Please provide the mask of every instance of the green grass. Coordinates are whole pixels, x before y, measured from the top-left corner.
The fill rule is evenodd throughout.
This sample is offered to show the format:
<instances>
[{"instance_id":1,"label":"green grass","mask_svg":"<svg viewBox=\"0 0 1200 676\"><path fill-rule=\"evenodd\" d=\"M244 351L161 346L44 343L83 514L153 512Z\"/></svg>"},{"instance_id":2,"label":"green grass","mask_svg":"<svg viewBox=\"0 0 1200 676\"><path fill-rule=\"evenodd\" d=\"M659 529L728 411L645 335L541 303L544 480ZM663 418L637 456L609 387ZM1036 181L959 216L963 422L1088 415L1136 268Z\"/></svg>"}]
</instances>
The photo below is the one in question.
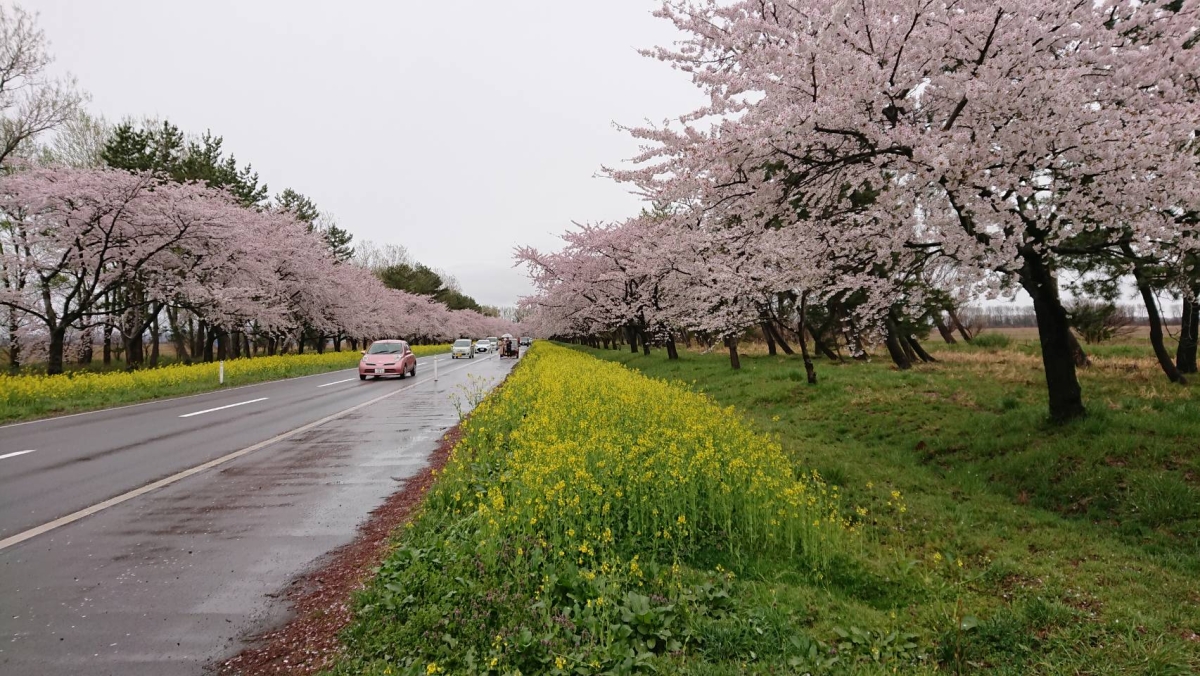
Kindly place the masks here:
<instances>
[{"instance_id":1,"label":"green grass","mask_svg":"<svg viewBox=\"0 0 1200 676\"><path fill-rule=\"evenodd\" d=\"M1200 401L1189 389L1168 384L1142 344L1107 345L1089 349L1097 364L1080 374L1090 416L1066 427L1048 426L1040 361L1026 340L1009 346L935 346L942 362L899 373L886 362L836 364L817 362L820 384L808 387L796 357L743 356L741 372L732 371L725 356L689 354L672 363L660 350L648 357L621 351L584 351L635 368L653 377L684 381L742 412L760 428L778 436L799 471L816 466L829 481L842 485L848 502L868 509L861 553L845 560L828 579L815 582L786 562L762 560L736 563L742 607L765 618L778 614L822 644L845 646L832 672L913 673L931 671L1009 674L1191 674L1200 670ZM769 662L743 635L730 626L725 650L752 664ZM925 658L897 654L882 637L908 634ZM737 669L696 669L693 673L737 673ZM872 644L885 659L876 663Z\"/></svg>"}]
</instances>

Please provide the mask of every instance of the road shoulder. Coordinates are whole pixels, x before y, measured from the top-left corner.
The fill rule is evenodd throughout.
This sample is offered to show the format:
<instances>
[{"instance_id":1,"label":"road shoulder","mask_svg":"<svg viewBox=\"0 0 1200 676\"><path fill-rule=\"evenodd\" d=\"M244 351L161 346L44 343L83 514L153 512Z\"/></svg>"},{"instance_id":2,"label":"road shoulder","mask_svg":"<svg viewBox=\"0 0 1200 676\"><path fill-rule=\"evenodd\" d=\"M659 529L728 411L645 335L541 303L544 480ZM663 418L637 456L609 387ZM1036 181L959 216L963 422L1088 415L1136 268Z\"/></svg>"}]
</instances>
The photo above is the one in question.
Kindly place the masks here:
<instances>
[{"instance_id":1,"label":"road shoulder","mask_svg":"<svg viewBox=\"0 0 1200 676\"><path fill-rule=\"evenodd\" d=\"M445 434L423 470L406 481L404 487L389 497L359 528L353 541L330 553L309 572L293 580L278 602L288 604L288 619L284 625L247 639L249 646L236 656L221 663L217 670L221 675L312 674L329 667L340 649L338 634L352 619L350 599L388 552L393 533L415 515L427 490L434 482L436 473L444 467L454 446L461 436L461 422Z\"/></svg>"}]
</instances>

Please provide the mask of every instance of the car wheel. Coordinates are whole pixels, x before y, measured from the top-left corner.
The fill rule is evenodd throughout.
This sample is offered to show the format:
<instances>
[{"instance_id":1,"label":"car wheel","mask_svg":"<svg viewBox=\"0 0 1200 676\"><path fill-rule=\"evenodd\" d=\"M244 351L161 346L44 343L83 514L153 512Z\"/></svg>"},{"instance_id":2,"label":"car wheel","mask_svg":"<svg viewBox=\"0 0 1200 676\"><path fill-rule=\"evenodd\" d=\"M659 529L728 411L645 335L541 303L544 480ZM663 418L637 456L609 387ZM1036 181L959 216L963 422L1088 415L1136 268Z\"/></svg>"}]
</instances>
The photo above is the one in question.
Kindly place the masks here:
<instances>
[{"instance_id":1,"label":"car wheel","mask_svg":"<svg viewBox=\"0 0 1200 676\"><path fill-rule=\"evenodd\" d=\"M402 371L399 374L399 379L403 379L407 376L406 372Z\"/></svg>"},{"instance_id":2,"label":"car wheel","mask_svg":"<svg viewBox=\"0 0 1200 676\"><path fill-rule=\"evenodd\" d=\"M415 378L416 376L416 363L414 362L409 373L409 375Z\"/></svg>"},{"instance_id":3,"label":"car wheel","mask_svg":"<svg viewBox=\"0 0 1200 676\"><path fill-rule=\"evenodd\" d=\"M359 375L360 381L365 381L367 378L367 376L365 375L361 374Z\"/></svg>"}]
</instances>

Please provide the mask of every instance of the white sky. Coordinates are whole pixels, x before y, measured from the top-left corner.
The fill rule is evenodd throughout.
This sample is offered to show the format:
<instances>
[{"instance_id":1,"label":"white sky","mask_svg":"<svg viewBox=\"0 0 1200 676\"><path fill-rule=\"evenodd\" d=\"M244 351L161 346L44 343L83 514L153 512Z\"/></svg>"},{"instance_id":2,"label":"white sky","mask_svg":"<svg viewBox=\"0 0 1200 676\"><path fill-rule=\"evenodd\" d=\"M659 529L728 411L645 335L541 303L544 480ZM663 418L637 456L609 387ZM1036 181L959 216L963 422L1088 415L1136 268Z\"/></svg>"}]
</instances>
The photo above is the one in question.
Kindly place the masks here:
<instances>
[{"instance_id":1,"label":"white sky","mask_svg":"<svg viewBox=\"0 0 1200 676\"><path fill-rule=\"evenodd\" d=\"M653 0L543 0L428 2L253 0L22 0L24 8L38 12L59 72L70 71L92 97L89 109L113 121L131 117L166 117L190 134L212 129L242 163L251 162L275 195L288 186L309 196L358 238L405 245L418 260L457 275L467 293L485 304L508 305L531 291L522 271L512 269L511 250L520 243L554 249L571 220L615 219L635 214L641 204L625 188L595 175L602 164L614 165L634 154L637 143L611 126L674 117L700 104L700 96L683 75L635 51L674 39L674 27L651 16Z\"/></svg>"}]
</instances>

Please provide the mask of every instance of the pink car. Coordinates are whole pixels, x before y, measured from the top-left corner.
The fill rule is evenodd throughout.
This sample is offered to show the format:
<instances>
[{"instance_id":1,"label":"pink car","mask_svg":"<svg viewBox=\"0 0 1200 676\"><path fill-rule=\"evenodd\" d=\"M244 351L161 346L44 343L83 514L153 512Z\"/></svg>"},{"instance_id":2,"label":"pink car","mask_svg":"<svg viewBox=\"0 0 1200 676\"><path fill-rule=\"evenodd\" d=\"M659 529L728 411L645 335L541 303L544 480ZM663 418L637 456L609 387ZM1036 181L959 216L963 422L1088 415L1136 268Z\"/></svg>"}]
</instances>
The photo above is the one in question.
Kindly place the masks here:
<instances>
[{"instance_id":1,"label":"pink car","mask_svg":"<svg viewBox=\"0 0 1200 676\"><path fill-rule=\"evenodd\" d=\"M372 343L369 349L364 352L359 364L358 369L360 380L365 380L369 375L378 378L384 376L397 376L402 379L407 375L416 376L416 358L406 342L401 340L380 340Z\"/></svg>"}]
</instances>

